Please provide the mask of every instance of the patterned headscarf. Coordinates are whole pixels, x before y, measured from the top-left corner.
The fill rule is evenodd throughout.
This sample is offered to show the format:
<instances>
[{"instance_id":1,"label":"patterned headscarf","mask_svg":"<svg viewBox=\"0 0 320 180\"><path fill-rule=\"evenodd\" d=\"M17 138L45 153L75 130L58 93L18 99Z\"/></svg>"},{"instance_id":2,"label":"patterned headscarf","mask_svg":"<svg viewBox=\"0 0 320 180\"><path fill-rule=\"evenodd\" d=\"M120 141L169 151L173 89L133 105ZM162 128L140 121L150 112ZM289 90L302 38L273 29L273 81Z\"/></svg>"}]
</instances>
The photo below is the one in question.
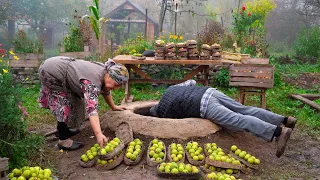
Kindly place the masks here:
<instances>
[{"instance_id":1,"label":"patterned headscarf","mask_svg":"<svg viewBox=\"0 0 320 180\"><path fill-rule=\"evenodd\" d=\"M119 84L124 84L128 81L129 77L129 74L127 69L124 65L117 63L111 59L108 59L108 60L105 64L106 71L112 79L118 83Z\"/></svg>"}]
</instances>

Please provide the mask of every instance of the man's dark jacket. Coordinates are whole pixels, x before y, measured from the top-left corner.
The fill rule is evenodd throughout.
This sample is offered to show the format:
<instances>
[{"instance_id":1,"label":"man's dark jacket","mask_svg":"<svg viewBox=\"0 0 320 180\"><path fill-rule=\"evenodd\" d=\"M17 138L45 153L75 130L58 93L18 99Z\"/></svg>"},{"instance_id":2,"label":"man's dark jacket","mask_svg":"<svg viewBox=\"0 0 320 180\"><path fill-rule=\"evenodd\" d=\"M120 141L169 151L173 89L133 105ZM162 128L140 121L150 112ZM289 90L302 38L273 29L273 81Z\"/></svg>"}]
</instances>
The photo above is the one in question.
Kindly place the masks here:
<instances>
[{"instance_id":1,"label":"man's dark jacket","mask_svg":"<svg viewBox=\"0 0 320 180\"><path fill-rule=\"evenodd\" d=\"M162 97L162 98L157 106L156 113L157 111L157 116L163 118L185 118L196 117L196 118L200 117L200 105L202 97L205 92L209 87L189 86L170 86L164 93Z\"/></svg>"}]
</instances>

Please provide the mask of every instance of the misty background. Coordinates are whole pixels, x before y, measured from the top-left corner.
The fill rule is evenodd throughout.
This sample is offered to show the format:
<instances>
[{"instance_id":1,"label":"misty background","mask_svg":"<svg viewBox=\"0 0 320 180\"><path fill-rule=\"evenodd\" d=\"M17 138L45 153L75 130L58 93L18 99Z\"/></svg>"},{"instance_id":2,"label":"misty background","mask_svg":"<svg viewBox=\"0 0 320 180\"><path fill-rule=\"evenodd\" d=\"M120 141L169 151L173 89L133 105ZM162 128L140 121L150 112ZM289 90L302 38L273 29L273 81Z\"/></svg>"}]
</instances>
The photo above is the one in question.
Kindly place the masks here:
<instances>
[{"instance_id":1,"label":"misty background","mask_svg":"<svg viewBox=\"0 0 320 180\"><path fill-rule=\"evenodd\" d=\"M93 3L91 0L0 0L0 43L5 44L6 38L21 29L24 29L31 36L35 37L45 33L48 29L52 29L53 37L53 45L49 48L55 48L58 44L68 32L69 24L75 21L74 16L82 16L88 12L88 5ZM182 35L187 38L192 39L201 31L208 22L213 20L222 23L224 28L230 31L232 20L232 12L237 10L248 1L244 0L179 0L179 5L176 10L171 0L129 0L138 5L143 9L148 9L148 15L159 23L161 14L164 12L163 27L163 33L174 33L175 15L177 13L177 34ZM304 28L309 28L315 26L319 26L320 2L316 0L275 0L277 6L268 16L265 26L267 30L266 38L272 50L283 51L291 47L299 31ZM100 0L100 10L102 16L105 16L127 0ZM134 27L132 33L136 33L143 30L143 27ZM166 3L166 11L161 11L162 3Z\"/></svg>"}]
</instances>

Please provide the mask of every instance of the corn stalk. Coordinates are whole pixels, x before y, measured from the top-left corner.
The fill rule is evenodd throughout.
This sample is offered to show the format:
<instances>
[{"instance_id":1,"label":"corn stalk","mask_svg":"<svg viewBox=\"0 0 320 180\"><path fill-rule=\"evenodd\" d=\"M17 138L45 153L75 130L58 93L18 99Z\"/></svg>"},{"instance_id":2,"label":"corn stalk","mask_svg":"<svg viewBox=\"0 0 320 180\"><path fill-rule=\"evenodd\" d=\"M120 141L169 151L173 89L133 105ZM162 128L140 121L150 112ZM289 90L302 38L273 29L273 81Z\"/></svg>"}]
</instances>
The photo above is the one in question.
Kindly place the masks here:
<instances>
[{"instance_id":1,"label":"corn stalk","mask_svg":"<svg viewBox=\"0 0 320 180\"><path fill-rule=\"evenodd\" d=\"M99 0L93 0L93 1L95 5L93 6L94 5L89 6L89 13L90 11L91 15L85 15L81 18L81 22L82 21L87 18L90 20L90 25L93 30L95 34L95 36L98 42L98 54L100 54L100 37L104 23L108 22L107 21L107 19L103 17L100 17L99 6Z\"/></svg>"}]
</instances>

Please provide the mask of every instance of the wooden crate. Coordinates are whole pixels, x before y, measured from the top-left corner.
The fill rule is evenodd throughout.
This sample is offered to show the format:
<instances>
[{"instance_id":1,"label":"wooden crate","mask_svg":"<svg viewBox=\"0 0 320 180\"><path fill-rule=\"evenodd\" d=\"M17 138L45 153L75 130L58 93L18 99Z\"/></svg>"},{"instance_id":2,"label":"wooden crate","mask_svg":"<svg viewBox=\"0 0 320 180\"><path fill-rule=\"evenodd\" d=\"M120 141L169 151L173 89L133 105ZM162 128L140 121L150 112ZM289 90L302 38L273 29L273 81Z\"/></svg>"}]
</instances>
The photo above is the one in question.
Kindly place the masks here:
<instances>
[{"instance_id":1,"label":"wooden crate","mask_svg":"<svg viewBox=\"0 0 320 180\"><path fill-rule=\"evenodd\" d=\"M230 66L229 72L230 76L229 83L230 86L235 86L239 87L240 93L240 97L239 102L243 104L244 104L245 100L245 95L248 94L255 94L260 96L260 100L261 108L267 109L266 108L266 89L268 88L272 88L274 85L274 66L270 65L258 64L234 64Z\"/></svg>"},{"instance_id":2,"label":"wooden crate","mask_svg":"<svg viewBox=\"0 0 320 180\"><path fill-rule=\"evenodd\" d=\"M10 159L6 158L0 158L0 180L4 180L7 179L6 176L6 172L9 168L8 169L9 165L8 167L8 160Z\"/></svg>"},{"instance_id":3,"label":"wooden crate","mask_svg":"<svg viewBox=\"0 0 320 180\"><path fill-rule=\"evenodd\" d=\"M231 65L229 70L230 76L229 84L230 86L249 87L270 88L274 87L274 66L270 65L265 65L245 64L234 64L232 65Z\"/></svg>"}]
</instances>

